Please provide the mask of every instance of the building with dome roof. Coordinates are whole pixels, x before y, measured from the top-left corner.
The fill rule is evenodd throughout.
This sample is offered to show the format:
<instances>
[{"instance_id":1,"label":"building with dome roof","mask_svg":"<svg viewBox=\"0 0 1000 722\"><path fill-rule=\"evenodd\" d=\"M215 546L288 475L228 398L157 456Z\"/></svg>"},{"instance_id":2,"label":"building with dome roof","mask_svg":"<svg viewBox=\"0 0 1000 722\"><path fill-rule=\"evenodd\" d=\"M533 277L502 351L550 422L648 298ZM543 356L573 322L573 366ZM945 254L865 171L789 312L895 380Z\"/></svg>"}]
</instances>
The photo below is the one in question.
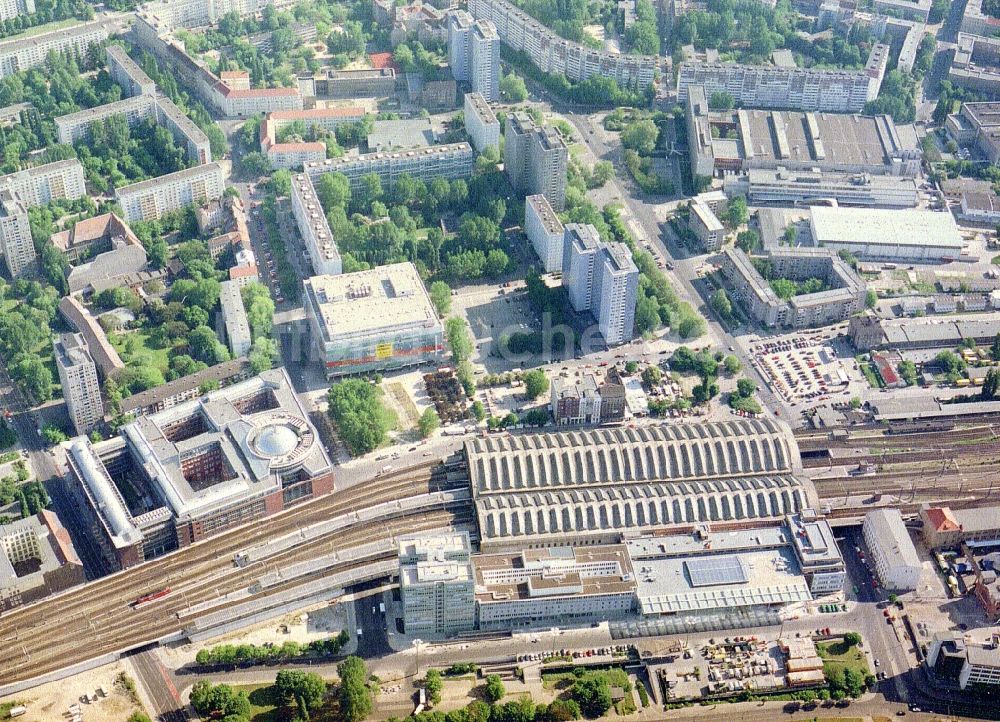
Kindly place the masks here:
<instances>
[{"instance_id":1,"label":"building with dome roof","mask_svg":"<svg viewBox=\"0 0 1000 722\"><path fill-rule=\"evenodd\" d=\"M71 441L68 455L71 477L96 527L104 530L101 541L112 566L124 567L202 539L239 524L274 514L296 503L333 490L332 463L293 388L285 369L273 369L253 378L136 419L122 428L119 437L93 445L84 436Z\"/></svg>"}]
</instances>

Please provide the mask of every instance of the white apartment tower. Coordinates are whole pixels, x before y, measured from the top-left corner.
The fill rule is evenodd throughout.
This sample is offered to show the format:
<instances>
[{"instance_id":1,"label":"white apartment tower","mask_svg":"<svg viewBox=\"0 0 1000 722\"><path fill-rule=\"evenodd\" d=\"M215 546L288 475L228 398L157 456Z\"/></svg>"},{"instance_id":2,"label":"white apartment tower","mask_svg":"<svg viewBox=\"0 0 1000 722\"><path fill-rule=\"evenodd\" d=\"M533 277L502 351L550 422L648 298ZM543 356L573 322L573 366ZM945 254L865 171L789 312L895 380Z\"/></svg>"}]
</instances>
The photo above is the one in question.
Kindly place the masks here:
<instances>
[{"instance_id":1,"label":"white apartment tower","mask_svg":"<svg viewBox=\"0 0 1000 722\"><path fill-rule=\"evenodd\" d=\"M487 102L495 102L499 100L500 60L500 42L495 25L490 20L479 20L475 24L470 35L470 44L469 81L473 91L481 94Z\"/></svg>"},{"instance_id":2,"label":"white apartment tower","mask_svg":"<svg viewBox=\"0 0 1000 722\"><path fill-rule=\"evenodd\" d=\"M598 266L594 271L594 288L592 304L595 308L601 334L608 345L619 345L632 339L639 280L639 272L633 260L628 247L621 243L611 243L602 247L598 257Z\"/></svg>"},{"instance_id":3,"label":"white apartment tower","mask_svg":"<svg viewBox=\"0 0 1000 722\"><path fill-rule=\"evenodd\" d=\"M562 282L567 288L570 300L574 309L579 312L591 310L596 262L601 245L601 241L595 226L588 224L570 223L565 226L562 267L563 271Z\"/></svg>"},{"instance_id":4,"label":"white apartment tower","mask_svg":"<svg viewBox=\"0 0 1000 722\"><path fill-rule=\"evenodd\" d=\"M480 153L484 152L487 147L492 147L499 152L500 126L495 114L481 94L473 92L464 95L464 117L465 129L476 151Z\"/></svg>"},{"instance_id":5,"label":"white apartment tower","mask_svg":"<svg viewBox=\"0 0 1000 722\"><path fill-rule=\"evenodd\" d=\"M56 365L68 412L77 434L86 434L103 418L104 412L96 366L82 334L76 333L60 335L54 343Z\"/></svg>"},{"instance_id":6,"label":"white apartment tower","mask_svg":"<svg viewBox=\"0 0 1000 722\"><path fill-rule=\"evenodd\" d=\"M563 255L565 228L544 195L537 194L525 197L525 232L539 258L542 262L545 272L549 273L563 270Z\"/></svg>"},{"instance_id":7,"label":"white apartment tower","mask_svg":"<svg viewBox=\"0 0 1000 722\"><path fill-rule=\"evenodd\" d=\"M449 63L454 79L459 82L469 81L470 55L470 38L475 21L467 11L459 9L450 13L448 23L448 41Z\"/></svg>"},{"instance_id":8,"label":"white apartment tower","mask_svg":"<svg viewBox=\"0 0 1000 722\"><path fill-rule=\"evenodd\" d=\"M35 260L36 254L31 234L26 205L19 196L8 188L3 188L0 192L0 246L9 272L12 278L18 278Z\"/></svg>"},{"instance_id":9,"label":"white apartment tower","mask_svg":"<svg viewBox=\"0 0 1000 722\"><path fill-rule=\"evenodd\" d=\"M0 21L8 20L19 16L32 14L36 12L36 9L34 0L0 0Z\"/></svg>"},{"instance_id":10,"label":"white apartment tower","mask_svg":"<svg viewBox=\"0 0 1000 722\"><path fill-rule=\"evenodd\" d=\"M508 117L505 133L504 164L508 177L515 190L531 194L544 194L552 207L558 212L565 208L565 195L568 149L558 132L552 127L538 128L528 114L519 112Z\"/></svg>"}]
</instances>

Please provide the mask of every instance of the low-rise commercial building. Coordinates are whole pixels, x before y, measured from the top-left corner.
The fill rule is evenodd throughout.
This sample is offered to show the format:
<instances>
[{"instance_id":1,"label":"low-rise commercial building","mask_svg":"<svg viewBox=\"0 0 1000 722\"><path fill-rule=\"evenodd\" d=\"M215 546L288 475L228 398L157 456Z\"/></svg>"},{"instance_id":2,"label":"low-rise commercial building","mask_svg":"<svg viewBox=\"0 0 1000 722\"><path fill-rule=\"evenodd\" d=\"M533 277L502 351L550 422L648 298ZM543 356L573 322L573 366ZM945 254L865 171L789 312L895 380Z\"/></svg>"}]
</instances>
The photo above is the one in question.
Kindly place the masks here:
<instances>
[{"instance_id":1,"label":"low-rise commercial building","mask_svg":"<svg viewBox=\"0 0 1000 722\"><path fill-rule=\"evenodd\" d=\"M573 548L569 547L551 547L525 550L516 553L476 555L473 559L475 574L475 595L480 630L495 631L537 626L570 625L623 618L634 612L636 601L636 581L627 549L624 545Z\"/></svg>"},{"instance_id":2,"label":"low-rise commercial building","mask_svg":"<svg viewBox=\"0 0 1000 722\"><path fill-rule=\"evenodd\" d=\"M843 589L846 576L846 568L831 527L827 520L818 518L813 510L804 510L801 514L791 515L786 518L786 525L790 533L793 548L800 567L805 575L814 596L838 592Z\"/></svg>"},{"instance_id":3,"label":"low-rise commercial building","mask_svg":"<svg viewBox=\"0 0 1000 722\"><path fill-rule=\"evenodd\" d=\"M464 117L465 129L476 151L482 154L489 146L499 153L500 133L500 125L495 114L481 94L477 93L468 93L464 95Z\"/></svg>"},{"instance_id":4,"label":"low-rise commercial building","mask_svg":"<svg viewBox=\"0 0 1000 722\"><path fill-rule=\"evenodd\" d=\"M328 378L344 375L381 371L440 360L444 351L443 326L413 263L398 263L369 270L334 276L317 276L304 281L304 303L313 342Z\"/></svg>"},{"instance_id":5,"label":"low-rise commercial building","mask_svg":"<svg viewBox=\"0 0 1000 722\"><path fill-rule=\"evenodd\" d=\"M929 547L935 549L957 549L964 544L972 546L989 545L1000 545L1000 507L993 506L958 509L953 509L947 506L924 506L919 512L923 537Z\"/></svg>"},{"instance_id":6,"label":"low-rise commercial building","mask_svg":"<svg viewBox=\"0 0 1000 722\"><path fill-rule=\"evenodd\" d=\"M27 604L86 582L86 574L68 533L54 512L43 510L36 515L0 526L0 611L6 611Z\"/></svg>"},{"instance_id":7,"label":"low-rise commercial building","mask_svg":"<svg viewBox=\"0 0 1000 722\"><path fill-rule=\"evenodd\" d=\"M302 173L293 177L292 182L291 205L296 224L317 275L334 276L342 273L342 260L328 223L326 215L319 201L310 174Z\"/></svg>"},{"instance_id":8,"label":"low-rise commercial building","mask_svg":"<svg viewBox=\"0 0 1000 722\"><path fill-rule=\"evenodd\" d=\"M326 70L325 73L314 75L299 75L298 82L301 92L308 97L319 97L335 99L362 98L377 98L388 97L394 93L397 83L396 70L390 66L381 68L349 70Z\"/></svg>"},{"instance_id":9,"label":"low-rise commercial building","mask_svg":"<svg viewBox=\"0 0 1000 722\"><path fill-rule=\"evenodd\" d=\"M621 379L616 370L609 370L603 381L595 374L576 372L572 375L560 374L551 380L550 406L556 425L599 424L624 420L626 407L626 391Z\"/></svg>"},{"instance_id":10,"label":"low-rise commercial building","mask_svg":"<svg viewBox=\"0 0 1000 722\"><path fill-rule=\"evenodd\" d=\"M473 630L476 623L476 584L471 559L471 545L467 531L436 534L417 534L399 537L399 565L400 593L403 605L405 634L412 637L432 637L449 636Z\"/></svg>"},{"instance_id":11,"label":"low-rise commercial building","mask_svg":"<svg viewBox=\"0 0 1000 722\"><path fill-rule=\"evenodd\" d=\"M957 45L948 74L948 79L954 84L987 96L994 96L1000 93L1000 38L990 37L962 32L958 34ZM971 5L976 0L970 0Z\"/></svg>"},{"instance_id":12,"label":"low-rise commercial building","mask_svg":"<svg viewBox=\"0 0 1000 722\"><path fill-rule=\"evenodd\" d=\"M842 111L829 112L737 109L726 111L711 111L709 105L712 89L695 84L688 90L686 105L689 150L692 173L699 176L721 175L758 168L833 172L851 174L861 173L915 177L920 171L922 153L912 126L897 126L889 116L844 115Z\"/></svg>"},{"instance_id":13,"label":"low-rise commercial building","mask_svg":"<svg viewBox=\"0 0 1000 722\"><path fill-rule=\"evenodd\" d=\"M524 226L525 232L543 266L545 272L550 273L563 270L563 249L565 229L546 197L540 194L525 197L525 219Z\"/></svg>"},{"instance_id":14,"label":"low-rise commercial building","mask_svg":"<svg viewBox=\"0 0 1000 722\"><path fill-rule=\"evenodd\" d=\"M987 347L1000 331L1000 320L993 314L966 314L950 318L880 319L873 315L866 314L852 318L847 332L856 349L866 351L874 349L891 348L903 350L943 348L956 348L968 342Z\"/></svg>"},{"instance_id":15,"label":"low-rise commercial building","mask_svg":"<svg viewBox=\"0 0 1000 722\"><path fill-rule=\"evenodd\" d=\"M925 664L933 679L956 685L964 691L971 685L973 689L980 690L1000 686L1000 641L995 635L984 643L978 643L967 639L960 634L949 632L936 634L928 647Z\"/></svg>"},{"instance_id":16,"label":"low-rise commercial building","mask_svg":"<svg viewBox=\"0 0 1000 722\"><path fill-rule=\"evenodd\" d=\"M809 222L813 244L835 251L848 251L858 259L915 262L934 262L957 259L962 253L965 243L952 214L927 210L896 210L861 208L831 208L815 206L810 209Z\"/></svg>"},{"instance_id":17,"label":"low-rise commercial building","mask_svg":"<svg viewBox=\"0 0 1000 722\"><path fill-rule=\"evenodd\" d=\"M850 173L812 169L793 170L780 166L775 168L749 168L744 175L727 175L725 179L726 194L733 196L744 195L752 205L804 206L835 203L839 206L896 208L915 208L919 199L916 179L910 176L878 175L867 173Z\"/></svg>"},{"instance_id":18,"label":"low-rise commercial building","mask_svg":"<svg viewBox=\"0 0 1000 722\"><path fill-rule=\"evenodd\" d=\"M862 528L864 539L878 579L884 588L890 591L912 591L918 587L922 566L920 560L899 511L895 509L880 509L866 513Z\"/></svg>"},{"instance_id":19,"label":"low-rise commercial building","mask_svg":"<svg viewBox=\"0 0 1000 722\"><path fill-rule=\"evenodd\" d=\"M88 434L92 428L103 420L104 411L96 365L90 353L83 335L79 333L61 334L54 342L54 353L58 376L70 419L77 434Z\"/></svg>"},{"instance_id":20,"label":"low-rise commercial building","mask_svg":"<svg viewBox=\"0 0 1000 722\"><path fill-rule=\"evenodd\" d=\"M225 189L223 170L217 162L197 166L115 189L115 198L125 214L125 221L157 220L166 213L193 205L201 205L221 198Z\"/></svg>"},{"instance_id":21,"label":"low-rise commercial building","mask_svg":"<svg viewBox=\"0 0 1000 722\"><path fill-rule=\"evenodd\" d=\"M405 174L426 182L436 178L451 180L471 177L474 169L474 152L469 144L465 142L405 151L366 154L306 163L303 169L313 180L324 173L335 172L344 174L350 182L352 191L359 191L362 187L362 177L373 173L379 176L385 190L391 191L399 177Z\"/></svg>"}]
</instances>

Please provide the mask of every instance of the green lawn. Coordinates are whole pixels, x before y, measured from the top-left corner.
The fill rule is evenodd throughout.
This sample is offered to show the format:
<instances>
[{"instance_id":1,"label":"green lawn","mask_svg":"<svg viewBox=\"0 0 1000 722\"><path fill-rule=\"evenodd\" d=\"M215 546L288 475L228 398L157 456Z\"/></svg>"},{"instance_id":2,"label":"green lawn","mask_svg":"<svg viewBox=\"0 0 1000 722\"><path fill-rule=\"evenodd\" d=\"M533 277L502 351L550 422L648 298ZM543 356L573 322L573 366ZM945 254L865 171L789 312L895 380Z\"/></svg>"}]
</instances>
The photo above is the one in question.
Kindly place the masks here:
<instances>
[{"instance_id":1,"label":"green lawn","mask_svg":"<svg viewBox=\"0 0 1000 722\"><path fill-rule=\"evenodd\" d=\"M113 333L109 335L112 344L119 353L126 364L137 366L154 366L165 374L169 368L168 348L158 349L150 347L148 335L142 331L135 331L126 333Z\"/></svg>"},{"instance_id":2,"label":"green lawn","mask_svg":"<svg viewBox=\"0 0 1000 722\"><path fill-rule=\"evenodd\" d=\"M581 677L577 677L573 672L542 673L543 686L548 689L569 687L578 679L604 676L611 686L626 687L630 684L627 674L621 668L615 667L608 669L595 669L586 671Z\"/></svg>"},{"instance_id":3,"label":"green lawn","mask_svg":"<svg viewBox=\"0 0 1000 722\"><path fill-rule=\"evenodd\" d=\"M858 646L849 647L842 641L832 641L830 642L820 642L816 644L818 654L824 661L824 671L828 672L838 668L844 669L853 668L863 676L869 675L869 668L865 656Z\"/></svg>"}]
</instances>

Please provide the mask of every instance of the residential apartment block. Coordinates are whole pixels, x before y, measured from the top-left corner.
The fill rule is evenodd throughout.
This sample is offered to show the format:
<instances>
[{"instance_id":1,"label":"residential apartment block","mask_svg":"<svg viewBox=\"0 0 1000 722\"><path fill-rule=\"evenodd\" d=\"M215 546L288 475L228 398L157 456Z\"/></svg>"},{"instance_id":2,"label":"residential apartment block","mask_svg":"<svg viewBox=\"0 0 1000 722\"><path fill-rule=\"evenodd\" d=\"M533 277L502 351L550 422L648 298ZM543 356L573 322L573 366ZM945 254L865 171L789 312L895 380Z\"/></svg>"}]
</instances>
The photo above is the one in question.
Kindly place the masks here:
<instances>
[{"instance_id":1,"label":"residential apartment block","mask_svg":"<svg viewBox=\"0 0 1000 722\"><path fill-rule=\"evenodd\" d=\"M270 112L262 121L260 129L260 147L274 168L295 168L311 162L320 162L326 159L327 153L326 143L319 141L311 141L279 142L278 138L282 129L300 122L308 132L312 127L333 132L340 126L348 123L361 122L366 114L363 107L336 107L301 110Z\"/></svg>"},{"instance_id":2,"label":"residential apartment block","mask_svg":"<svg viewBox=\"0 0 1000 722\"><path fill-rule=\"evenodd\" d=\"M123 88L124 96L131 97L142 95L155 95L157 91L155 83L138 64L128 54L124 47L120 45L109 45L106 50L106 62L109 74L116 83Z\"/></svg>"},{"instance_id":3,"label":"residential apartment block","mask_svg":"<svg viewBox=\"0 0 1000 722\"><path fill-rule=\"evenodd\" d=\"M220 301L221 315L225 330L225 337L233 357L239 358L247 355L252 345L252 337L242 297L240 284L234 280L227 280L220 283Z\"/></svg>"},{"instance_id":4,"label":"residential apartment block","mask_svg":"<svg viewBox=\"0 0 1000 722\"><path fill-rule=\"evenodd\" d=\"M956 48L948 74L948 78L952 83L988 96L995 96L1000 93L1000 38L983 35L976 35L963 32L958 34ZM1000 21L994 20L997 24L993 33L1000 32ZM976 0L970 0L970 6Z\"/></svg>"},{"instance_id":5,"label":"residential apartment block","mask_svg":"<svg viewBox=\"0 0 1000 722\"><path fill-rule=\"evenodd\" d=\"M490 20L480 19L473 25L470 37L469 83L473 91L481 94L487 102L499 102L500 58L500 40L495 26Z\"/></svg>"},{"instance_id":6,"label":"residential apartment block","mask_svg":"<svg viewBox=\"0 0 1000 722\"><path fill-rule=\"evenodd\" d=\"M169 212L192 205L200 205L221 198L225 188L223 170L217 162L196 166L156 178L146 180L116 189L115 197L124 212L126 221L133 222L140 220L154 220Z\"/></svg>"},{"instance_id":7,"label":"residential apartment block","mask_svg":"<svg viewBox=\"0 0 1000 722\"><path fill-rule=\"evenodd\" d=\"M525 197L525 215L524 230L544 268L546 273L562 271L563 267L565 229L546 197L540 194Z\"/></svg>"},{"instance_id":8,"label":"residential apartment block","mask_svg":"<svg viewBox=\"0 0 1000 722\"><path fill-rule=\"evenodd\" d=\"M36 12L36 8L34 0L0 0L0 21L8 20L20 16L32 14Z\"/></svg>"},{"instance_id":9,"label":"residential apartment block","mask_svg":"<svg viewBox=\"0 0 1000 722\"><path fill-rule=\"evenodd\" d=\"M922 568L921 562L899 511L895 509L879 509L865 514L862 531L876 575L884 588L890 591L912 591L918 587Z\"/></svg>"},{"instance_id":10,"label":"residential apartment block","mask_svg":"<svg viewBox=\"0 0 1000 722\"><path fill-rule=\"evenodd\" d=\"M766 327L781 327L804 328L827 325L845 320L864 309L867 290L861 278L832 250L820 248L781 248L770 251L766 256L775 277L802 280L813 278L823 279L830 288L821 292L796 296L786 301L778 296L757 269L748 255L739 248L725 248L720 259L722 274L731 286L734 301L751 317Z\"/></svg>"},{"instance_id":11,"label":"residential apartment block","mask_svg":"<svg viewBox=\"0 0 1000 722\"><path fill-rule=\"evenodd\" d=\"M707 98L716 92L727 92L738 106L749 108L765 108L842 113L856 113L861 111L866 103L877 98L889 59L889 46L879 44L874 46L865 69L854 71L746 65L730 63L704 63L682 62L679 67L676 90L679 102L686 104L690 87L704 85Z\"/></svg>"},{"instance_id":12,"label":"residential apartment block","mask_svg":"<svg viewBox=\"0 0 1000 722\"><path fill-rule=\"evenodd\" d=\"M342 273L342 260L328 223L325 213L316 195L312 179L306 172L294 176L292 180L291 207L298 229L309 255L316 275L327 276L335 276Z\"/></svg>"},{"instance_id":13,"label":"residential apartment block","mask_svg":"<svg viewBox=\"0 0 1000 722\"><path fill-rule=\"evenodd\" d=\"M155 0L144 5L143 10L153 15L171 28L194 28L207 26L215 23L226 14L234 13L243 18L253 17L268 7L278 10L286 8L294 4L289 0Z\"/></svg>"},{"instance_id":14,"label":"residential apartment block","mask_svg":"<svg viewBox=\"0 0 1000 722\"><path fill-rule=\"evenodd\" d=\"M394 187L396 179L405 174L426 181L436 178L453 179L471 177L474 169L474 152L469 143L462 143L433 146L425 148L397 152L375 153L344 157L305 164L304 171L314 179L325 173L338 172L347 176L353 192L361 189L363 176L373 173L379 176L385 190L390 190Z\"/></svg>"},{"instance_id":15,"label":"residential apartment block","mask_svg":"<svg viewBox=\"0 0 1000 722\"><path fill-rule=\"evenodd\" d=\"M565 206L566 173L568 160L568 148L558 132L552 126L538 127L527 113L517 112L508 116L505 130L504 167L510 181L515 190L527 194L544 194L555 211L561 211Z\"/></svg>"},{"instance_id":16,"label":"residential apartment block","mask_svg":"<svg viewBox=\"0 0 1000 722\"><path fill-rule=\"evenodd\" d=\"M91 357L96 365L103 380L124 369L125 365L118 353L108 339L106 334L100 324L75 296L64 296L58 306L60 313L70 326L83 336Z\"/></svg>"},{"instance_id":17,"label":"residential apartment block","mask_svg":"<svg viewBox=\"0 0 1000 722\"><path fill-rule=\"evenodd\" d=\"M36 257L28 216L28 209L45 204L54 199L76 199L86 195L83 168L76 158L38 166L0 177L0 247L10 274L15 278L22 274L34 261Z\"/></svg>"},{"instance_id":18,"label":"residential apartment block","mask_svg":"<svg viewBox=\"0 0 1000 722\"><path fill-rule=\"evenodd\" d=\"M96 365L90 353L83 335L79 333L61 334L54 342L55 358L60 383L70 419L77 434L87 434L97 424L103 420L104 411Z\"/></svg>"},{"instance_id":19,"label":"residential apartment block","mask_svg":"<svg viewBox=\"0 0 1000 722\"><path fill-rule=\"evenodd\" d=\"M473 18L490 20L495 26L500 40L514 50L528 55L535 66L544 73L565 75L571 82L579 82L595 75L614 78L621 87L644 89L653 83L661 68L661 60L655 56L643 56L612 53L587 47L564 39L525 12L506 0L470 0L468 7Z\"/></svg>"},{"instance_id":20,"label":"residential apartment block","mask_svg":"<svg viewBox=\"0 0 1000 722\"><path fill-rule=\"evenodd\" d=\"M964 33L984 36L988 36L1000 34L1000 20L983 11L982 7L984 0L968 0L961 14L960 30Z\"/></svg>"},{"instance_id":21,"label":"residential apartment block","mask_svg":"<svg viewBox=\"0 0 1000 722\"><path fill-rule=\"evenodd\" d=\"M695 198L689 205L689 227L701 243L705 251L712 252L716 251L721 247L725 237L725 227L710 206Z\"/></svg>"},{"instance_id":22,"label":"residential apartment block","mask_svg":"<svg viewBox=\"0 0 1000 722\"><path fill-rule=\"evenodd\" d=\"M102 43L127 25L126 19L112 18L79 23L47 32L43 30L37 33L0 41L0 78L8 76L42 65L50 52L62 54L69 53L81 58L85 56L91 46Z\"/></svg>"},{"instance_id":23,"label":"residential apartment block","mask_svg":"<svg viewBox=\"0 0 1000 722\"><path fill-rule=\"evenodd\" d=\"M626 392L620 376L615 368L610 368L603 380L596 374L581 372L563 373L553 378L551 384L550 407L556 425L590 424L600 424L621 421L625 418L626 406Z\"/></svg>"},{"instance_id":24,"label":"residential apartment block","mask_svg":"<svg viewBox=\"0 0 1000 722\"><path fill-rule=\"evenodd\" d=\"M464 95L464 117L465 129L476 151L480 153L484 152L487 147L491 147L499 153L500 135L500 125L495 114L481 94L473 92Z\"/></svg>"},{"instance_id":25,"label":"residential apartment block","mask_svg":"<svg viewBox=\"0 0 1000 722\"><path fill-rule=\"evenodd\" d=\"M637 300L639 272L626 245L618 243L604 244L591 224L566 224L563 251L563 285L567 287L569 297L574 309L581 312L589 310L598 322L602 336L608 345L617 345L632 339L633 332L635 305Z\"/></svg>"}]
</instances>

